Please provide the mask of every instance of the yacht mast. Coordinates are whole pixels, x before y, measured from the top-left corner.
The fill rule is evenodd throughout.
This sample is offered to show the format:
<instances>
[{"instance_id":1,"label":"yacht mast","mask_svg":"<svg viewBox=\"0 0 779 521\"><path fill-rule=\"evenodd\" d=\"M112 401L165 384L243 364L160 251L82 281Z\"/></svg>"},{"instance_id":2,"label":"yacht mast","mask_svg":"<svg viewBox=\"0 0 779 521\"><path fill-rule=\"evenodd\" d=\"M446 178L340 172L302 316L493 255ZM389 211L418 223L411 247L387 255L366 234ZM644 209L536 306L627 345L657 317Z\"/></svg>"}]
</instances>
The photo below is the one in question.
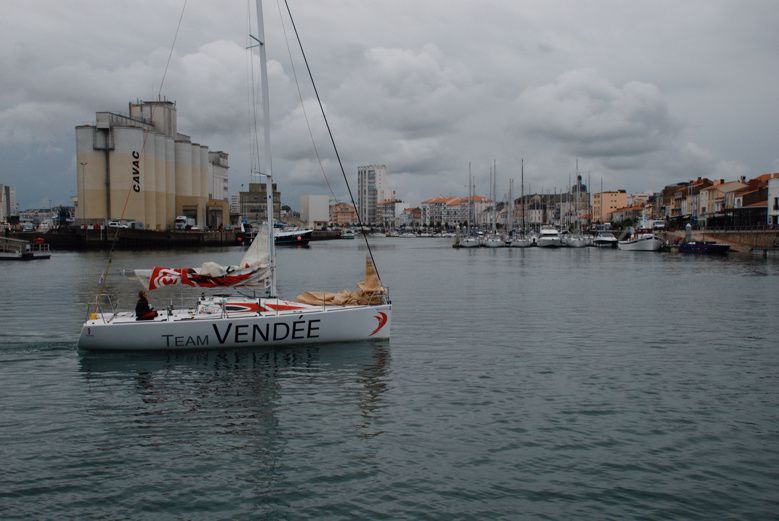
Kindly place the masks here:
<instances>
[{"instance_id":1,"label":"yacht mast","mask_svg":"<svg viewBox=\"0 0 779 521\"><path fill-rule=\"evenodd\" d=\"M506 229L506 233L512 233L514 224L513 220L514 214L513 185L513 178L509 178L509 189L507 209Z\"/></svg>"},{"instance_id":2,"label":"yacht mast","mask_svg":"<svg viewBox=\"0 0 779 521\"><path fill-rule=\"evenodd\" d=\"M521 190L522 224L522 232L524 235L526 226L525 216L525 212L526 208L525 209L524 186L524 158L521 158Z\"/></svg>"},{"instance_id":3,"label":"yacht mast","mask_svg":"<svg viewBox=\"0 0 779 521\"><path fill-rule=\"evenodd\" d=\"M262 4L262 0L256 0L257 29L258 33L256 38L260 61L260 69L262 96L262 121L264 137L264 153L262 157L260 168L260 174L265 176L266 196L266 211L268 231L268 252L269 256L270 280L269 296L276 297L275 249L274 234L274 213L272 165L270 135L269 100L269 94L264 26Z\"/></svg>"},{"instance_id":4,"label":"yacht mast","mask_svg":"<svg viewBox=\"0 0 779 521\"><path fill-rule=\"evenodd\" d=\"M497 209L496 179L496 161L494 158L493 162L492 175L492 191L493 207L492 230L494 236L496 233Z\"/></svg>"},{"instance_id":5,"label":"yacht mast","mask_svg":"<svg viewBox=\"0 0 779 521\"><path fill-rule=\"evenodd\" d=\"M468 167L468 171L469 175L468 182L468 215L466 223L466 228L468 236L470 236L472 215L473 203L473 187L472 182L471 163L469 160Z\"/></svg>"}]
</instances>

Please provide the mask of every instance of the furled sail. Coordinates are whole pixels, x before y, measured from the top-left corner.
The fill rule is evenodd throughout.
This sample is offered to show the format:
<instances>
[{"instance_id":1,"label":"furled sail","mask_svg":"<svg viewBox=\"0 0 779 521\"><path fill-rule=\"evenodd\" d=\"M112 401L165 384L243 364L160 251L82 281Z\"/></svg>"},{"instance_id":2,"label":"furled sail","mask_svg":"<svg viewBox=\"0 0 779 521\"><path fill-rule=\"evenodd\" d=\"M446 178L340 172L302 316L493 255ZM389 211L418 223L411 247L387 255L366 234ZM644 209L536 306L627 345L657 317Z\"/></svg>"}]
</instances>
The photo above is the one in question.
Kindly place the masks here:
<instances>
[{"instance_id":1,"label":"furled sail","mask_svg":"<svg viewBox=\"0 0 779 521\"><path fill-rule=\"evenodd\" d=\"M365 275L365 279L357 284L357 288L355 291L345 290L337 293L316 291L308 291L296 297L296 302L312 305L376 305L382 303L386 290L381 284L374 265L370 258L366 256Z\"/></svg>"},{"instance_id":2,"label":"furled sail","mask_svg":"<svg viewBox=\"0 0 779 521\"><path fill-rule=\"evenodd\" d=\"M204 262L200 268L175 268L156 266L152 269L142 269L134 270L135 275L144 286L150 291L164 287L179 285L208 288L220 287L255 286L266 286L271 275L268 260L268 232L263 228L255 237L239 265L230 265L226 267L214 262Z\"/></svg>"}]
</instances>

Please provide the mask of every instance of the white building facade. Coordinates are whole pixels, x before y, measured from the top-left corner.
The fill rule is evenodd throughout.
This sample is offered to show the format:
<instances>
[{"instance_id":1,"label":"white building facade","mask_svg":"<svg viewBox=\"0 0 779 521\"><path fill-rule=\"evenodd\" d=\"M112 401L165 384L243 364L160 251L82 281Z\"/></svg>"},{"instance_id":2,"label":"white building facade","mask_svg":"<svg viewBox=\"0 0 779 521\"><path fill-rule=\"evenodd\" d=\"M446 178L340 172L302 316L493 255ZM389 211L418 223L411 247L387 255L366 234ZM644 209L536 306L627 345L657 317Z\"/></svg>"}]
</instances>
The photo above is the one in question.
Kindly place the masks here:
<instances>
[{"instance_id":1,"label":"white building facade","mask_svg":"<svg viewBox=\"0 0 779 521\"><path fill-rule=\"evenodd\" d=\"M772 225L779 225L779 178L772 178L768 180L767 207L767 224Z\"/></svg>"},{"instance_id":2,"label":"white building facade","mask_svg":"<svg viewBox=\"0 0 779 521\"><path fill-rule=\"evenodd\" d=\"M301 220L307 227L317 227L326 226L330 220L329 209L329 197L326 195L304 195L299 197L300 207L300 212Z\"/></svg>"},{"instance_id":3,"label":"white building facade","mask_svg":"<svg viewBox=\"0 0 779 521\"><path fill-rule=\"evenodd\" d=\"M365 225L374 225L381 224L383 216L379 214L378 207L378 203L385 200L388 196L387 181L387 170L385 165L367 165L358 167L358 186L357 211L361 221Z\"/></svg>"}]
</instances>

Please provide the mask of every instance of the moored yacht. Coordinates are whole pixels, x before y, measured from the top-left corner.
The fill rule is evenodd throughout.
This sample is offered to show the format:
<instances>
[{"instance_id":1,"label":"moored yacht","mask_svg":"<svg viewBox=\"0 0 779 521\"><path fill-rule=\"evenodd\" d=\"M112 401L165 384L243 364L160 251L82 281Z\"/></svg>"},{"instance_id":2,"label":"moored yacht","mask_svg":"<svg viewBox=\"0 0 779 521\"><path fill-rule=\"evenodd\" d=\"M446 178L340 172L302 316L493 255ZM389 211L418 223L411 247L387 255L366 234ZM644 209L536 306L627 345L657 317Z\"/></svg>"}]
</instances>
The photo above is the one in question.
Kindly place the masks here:
<instances>
[{"instance_id":1,"label":"moored yacht","mask_svg":"<svg viewBox=\"0 0 779 521\"><path fill-rule=\"evenodd\" d=\"M536 242L537 246L542 247L561 247L561 237L559 231L555 227L551 226L543 226L541 229L540 234Z\"/></svg>"},{"instance_id":2,"label":"moored yacht","mask_svg":"<svg viewBox=\"0 0 779 521\"><path fill-rule=\"evenodd\" d=\"M593 240L593 246L601 248L617 248L618 241L616 237L611 232L603 230L598 233Z\"/></svg>"}]
</instances>

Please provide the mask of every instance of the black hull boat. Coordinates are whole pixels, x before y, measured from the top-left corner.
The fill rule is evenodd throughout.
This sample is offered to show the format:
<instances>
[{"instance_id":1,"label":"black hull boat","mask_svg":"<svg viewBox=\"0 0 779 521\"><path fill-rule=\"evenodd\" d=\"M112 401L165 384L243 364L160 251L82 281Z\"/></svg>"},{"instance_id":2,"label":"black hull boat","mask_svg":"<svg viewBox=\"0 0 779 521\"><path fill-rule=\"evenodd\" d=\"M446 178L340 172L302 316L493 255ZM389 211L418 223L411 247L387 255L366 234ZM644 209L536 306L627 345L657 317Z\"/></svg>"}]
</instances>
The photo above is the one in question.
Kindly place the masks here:
<instances>
[{"instance_id":1,"label":"black hull boat","mask_svg":"<svg viewBox=\"0 0 779 521\"><path fill-rule=\"evenodd\" d=\"M722 244L711 241L692 241L679 244L679 253L706 254L724 254L728 252L730 248L730 246L726 244Z\"/></svg>"}]
</instances>

